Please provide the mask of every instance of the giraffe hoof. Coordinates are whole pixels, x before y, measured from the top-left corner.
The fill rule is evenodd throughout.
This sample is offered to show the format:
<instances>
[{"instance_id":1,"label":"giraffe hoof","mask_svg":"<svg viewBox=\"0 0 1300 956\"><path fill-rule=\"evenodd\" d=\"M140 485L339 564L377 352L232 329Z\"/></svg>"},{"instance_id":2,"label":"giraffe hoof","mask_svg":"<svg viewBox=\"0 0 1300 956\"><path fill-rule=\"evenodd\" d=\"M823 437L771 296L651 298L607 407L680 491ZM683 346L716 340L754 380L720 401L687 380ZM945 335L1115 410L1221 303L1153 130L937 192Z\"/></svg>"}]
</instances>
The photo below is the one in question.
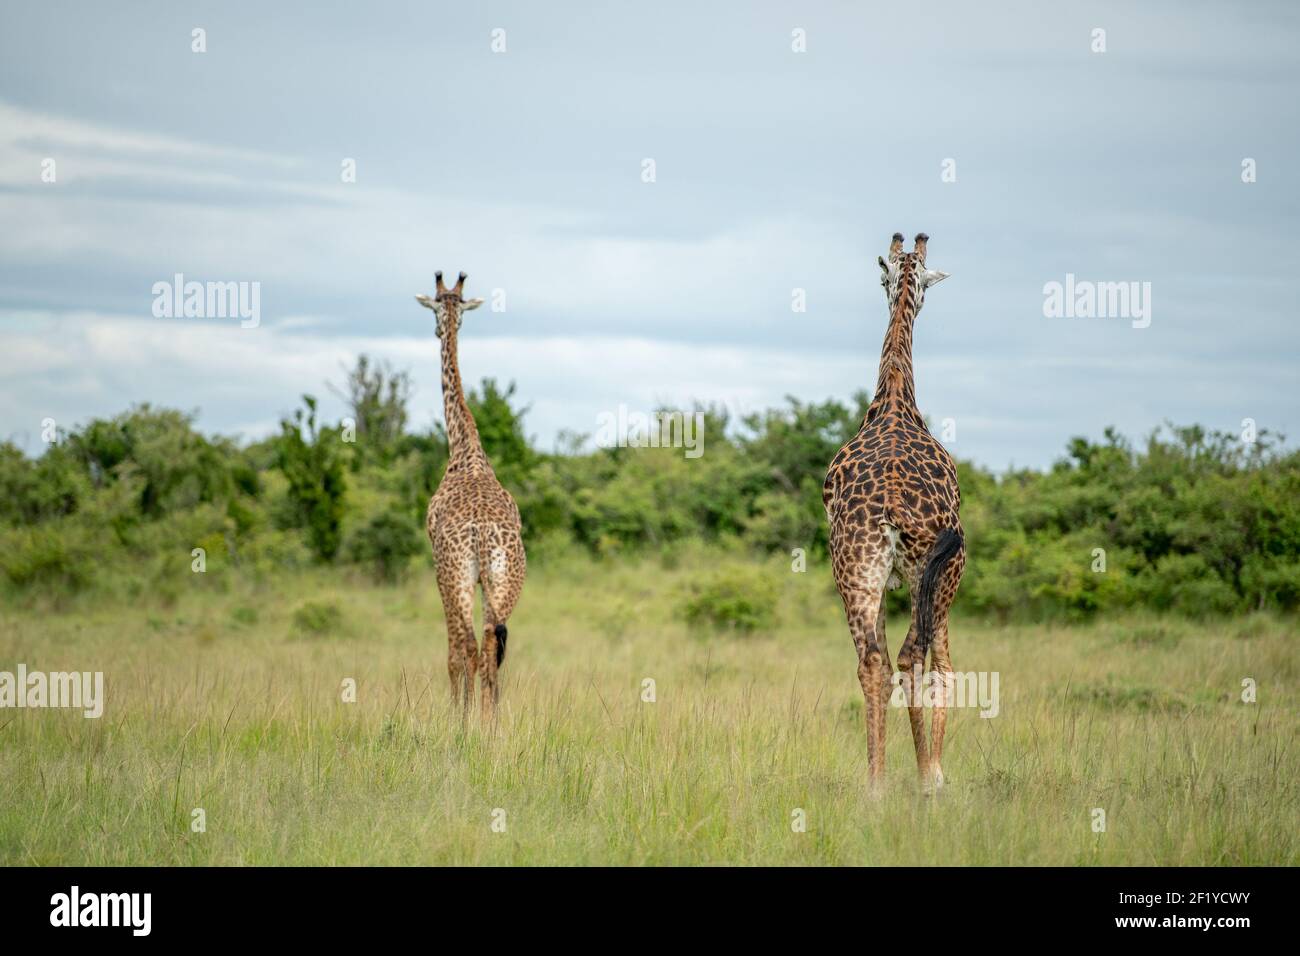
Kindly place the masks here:
<instances>
[{"instance_id":1,"label":"giraffe hoof","mask_svg":"<svg viewBox=\"0 0 1300 956\"><path fill-rule=\"evenodd\" d=\"M941 768L936 766L922 779L922 794L927 797L932 796L937 796L943 788L944 782L944 777Z\"/></svg>"}]
</instances>

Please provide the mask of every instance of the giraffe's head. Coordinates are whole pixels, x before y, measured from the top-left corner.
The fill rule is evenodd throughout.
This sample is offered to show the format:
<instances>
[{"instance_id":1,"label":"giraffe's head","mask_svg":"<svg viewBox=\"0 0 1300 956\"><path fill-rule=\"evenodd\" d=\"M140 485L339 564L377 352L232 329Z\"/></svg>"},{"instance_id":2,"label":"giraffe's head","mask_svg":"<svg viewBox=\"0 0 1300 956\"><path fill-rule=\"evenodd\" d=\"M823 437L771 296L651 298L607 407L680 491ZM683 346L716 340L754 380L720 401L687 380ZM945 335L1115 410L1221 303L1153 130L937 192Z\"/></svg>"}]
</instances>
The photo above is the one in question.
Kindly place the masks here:
<instances>
[{"instance_id":1,"label":"giraffe's head","mask_svg":"<svg viewBox=\"0 0 1300 956\"><path fill-rule=\"evenodd\" d=\"M915 237L913 252L903 253L904 236L900 233L895 233L892 238L888 259L878 256L878 262L882 270L881 284L885 290L891 314L901 301L913 306L913 315L921 310L926 289L948 277L948 273L926 268L927 234L921 233Z\"/></svg>"},{"instance_id":2,"label":"giraffe's head","mask_svg":"<svg viewBox=\"0 0 1300 956\"><path fill-rule=\"evenodd\" d=\"M457 284L450 290L444 286L442 272L435 272L436 283L436 296L417 295L416 299L422 305L434 311L436 318L436 334L441 339L449 328L459 331L463 312L475 309L484 303L482 299L464 299L462 293L467 274L463 272L459 273Z\"/></svg>"}]
</instances>

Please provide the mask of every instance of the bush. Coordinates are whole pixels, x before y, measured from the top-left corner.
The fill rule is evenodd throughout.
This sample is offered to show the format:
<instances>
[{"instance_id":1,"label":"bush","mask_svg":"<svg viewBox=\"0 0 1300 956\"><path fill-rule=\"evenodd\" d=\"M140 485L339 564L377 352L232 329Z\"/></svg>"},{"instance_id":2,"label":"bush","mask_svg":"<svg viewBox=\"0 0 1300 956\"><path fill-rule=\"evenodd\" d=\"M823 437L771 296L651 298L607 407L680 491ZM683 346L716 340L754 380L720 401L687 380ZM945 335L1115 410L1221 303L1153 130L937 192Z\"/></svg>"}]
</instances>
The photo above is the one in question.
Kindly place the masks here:
<instances>
[{"instance_id":1,"label":"bush","mask_svg":"<svg viewBox=\"0 0 1300 956\"><path fill-rule=\"evenodd\" d=\"M303 636L323 637L340 633L343 628L343 613L335 602L306 602L295 610L293 616L293 624L296 631Z\"/></svg>"},{"instance_id":2,"label":"bush","mask_svg":"<svg viewBox=\"0 0 1300 956\"><path fill-rule=\"evenodd\" d=\"M31 524L76 513L81 501L91 494L91 488L80 467L66 447L54 445L37 461L29 460L15 445L0 442L0 524Z\"/></svg>"},{"instance_id":3,"label":"bush","mask_svg":"<svg viewBox=\"0 0 1300 956\"><path fill-rule=\"evenodd\" d=\"M0 537L0 569L10 584L19 588L38 586L56 593L72 594L82 590L91 583L99 553L85 539L76 527L60 525L43 525L28 529L16 529Z\"/></svg>"},{"instance_id":4,"label":"bush","mask_svg":"<svg viewBox=\"0 0 1300 956\"><path fill-rule=\"evenodd\" d=\"M778 592L769 570L734 567L715 572L705 580L691 585L679 605L681 615L689 625L746 633L770 630L775 626Z\"/></svg>"},{"instance_id":5,"label":"bush","mask_svg":"<svg viewBox=\"0 0 1300 956\"><path fill-rule=\"evenodd\" d=\"M377 515L350 536L347 549L351 561L370 565L376 580L385 583L396 583L400 581L412 557L423 550L423 538L406 516L394 510L388 510Z\"/></svg>"},{"instance_id":6,"label":"bush","mask_svg":"<svg viewBox=\"0 0 1300 956\"><path fill-rule=\"evenodd\" d=\"M788 554L794 547L825 553L827 532L825 512L821 497L821 487L807 480L803 489L796 496L775 490L762 493L754 500L754 513L746 520L744 536L746 541L763 551L774 551Z\"/></svg>"},{"instance_id":7,"label":"bush","mask_svg":"<svg viewBox=\"0 0 1300 956\"><path fill-rule=\"evenodd\" d=\"M1242 603L1241 598L1229 584L1220 578L1199 554L1172 554L1161 557L1154 567L1145 571L1140 591L1146 596L1146 602L1156 610L1172 610L1194 616L1229 613Z\"/></svg>"},{"instance_id":8,"label":"bush","mask_svg":"<svg viewBox=\"0 0 1300 956\"><path fill-rule=\"evenodd\" d=\"M126 576L138 590L150 585L153 570L176 567L198 545L209 551L209 587L237 573L264 574L346 556L369 566L379 580L394 581L424 545L420 533L427 503L447 467L447 439L439 425L418 435L403 430L409 381L404 373L359 360L344 393L358 424L359 445L345 444L340 428L318 424L315 399L282 423L279 435L245 447L195 432L190 414L144 406L79 428L31 460L12 444L0 444L0 582L13 589L48 587L65 593ZM968 562L954 609L1025 620L1077 619L1132 606L1196 616L1248 610L1300 610L1300 452L1283 452L1276 437L1263 430L1248 444L1235 435L1169 426L1133 445L1109 428L1098 441L1075 437L1051 469L998 473L958 461ZM515 497L531 557L556 562L570 547L596 555L662 555L669 565L681 549L740 540L752 554L826 556L827 538L821 491L827 465L841 444L857 431L870 398L786 405L731 423L723 410L704 408L703 457L687 459L679 447L588 448L590 436L564 434L551 454L529 443L513 387L485 380L466 396L496 475ZM741 631L770 626L766 585L722 577L703 583L682 601L691 621ZM890 611L906 608L906 590L889 592ZM1107 570L1092 571L1093 549L1106 549Z\"/></svg>"},{"instance_id":9,"label":"bush","mask_svg":"<svg viewBox=\"0 0 1300 956\"><path fill-rule=\"evenodd\" d=\"M1066 698L1073 703L1092 704L1107 710L1131 710L1162 713L1179 712L1186 710L1188 705L1182 698L1161 688L1145 686L1122 686L1111 683L1103 684L1094 683L1070 687Z\"/></svg>"},{"instance_id":10,"label":"bush","mask_svg":"<svg viewBox=\"0 0 1300 956\"><path fill-rule=\"evenodd\" d=\"M311 547L320 561L333 562L340 546L344 506L345 483L341 437L338 429L316 428L316 400L311 396L302 396L308 412L296 411L293 420L282 420L278 452L278 465L288 482L288 497L299 527L306 527Z\"/></svg>"},{"instance_id":11,"label":"bush","mask_svg":"<svg viewBox=\"0 0 1300 956\"><path fill-rule=\"evenodd\" d=\"M259 619L259 613L256 608L245 606L238 606L231 610L231 619L236 623L242 626L252 626L258 623Z\"/></svg>"},{"instance_id":12,"label":"bush","mask_svg":"<svg viewBox=\"0 0 1300 956\"><path fill-rule=\"evenodd\" d=\"M365 455L386 461L401 438L409 416L407 407L412 387L409 372L395 371L388 362L374 362L363 353L348 374L343 388L330 387L347 403L356 429L359 454L354 459L354 466L359 468Z\"/></svg>"},{"instance_id":13,"label":"bush","mask_svg":"<svg viewBox=\"0 0 1300 956\"><path fill-rule=\"evenodd\" d=\"M71 455L81 464L95 488L113 483L127 466L140 477L138 506L141 514L150 518L205 502L226 501L235 495L237 470L243 474L242 482L248 485L247 468L239 451L226 439L210 439L193 430L193 416L171 409L154 409L145 403L111 420L94 420L67 438Z\"/></svg>"},{"instance_id":14,"label":"bush","mask_svg":"<svg viewBox=\"0 0 1300 956\"><path fill-rule=\"evenodd\" d=\"M1241 573L1242 587L1251 605L1257 609L1273 607L1287 611L1293 611L1300 607L1300 560L1258 555L1251 555L1246 561Z\"/></svg>"}]
</instances>

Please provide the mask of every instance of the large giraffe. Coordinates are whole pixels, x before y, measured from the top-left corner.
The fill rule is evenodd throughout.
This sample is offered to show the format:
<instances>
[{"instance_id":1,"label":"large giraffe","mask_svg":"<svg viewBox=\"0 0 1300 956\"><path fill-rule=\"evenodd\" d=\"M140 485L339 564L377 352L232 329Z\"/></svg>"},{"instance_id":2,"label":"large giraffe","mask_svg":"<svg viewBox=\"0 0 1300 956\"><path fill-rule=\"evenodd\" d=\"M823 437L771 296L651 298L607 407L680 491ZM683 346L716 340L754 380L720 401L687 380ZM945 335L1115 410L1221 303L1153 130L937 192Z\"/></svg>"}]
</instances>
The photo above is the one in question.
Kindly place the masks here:
<instances>
[{"instance_id":1,"label":"large giraffe","mask_svg":"<svg viewBox=\"0 0 1300 956\"><path fill-rule=\"evenodd\" d=\"M511 495L500 484L484 452L473 417L465 401L458 365L457 340L463 312L478 308L484 300L462 298L466 274L462 271L453 290L445 288L441 271L436 273L436 296L418 295L416 300L436 313L436 333L441 341L442 390L449 451L449 464L427 510L427 531L433 550L448 635L448 666L453 704L459 696L463 712L467 714L477 672L482 678L481 712L485 719L493 718L499 694L498 671L505 658L508 619L519 597L526 570L519 511ZM475 586L481 586L484 634L481 652L474 635L473 606Z\"/></svg>"},{"instance_id":2,"label":"large giraffe","mask_svg":"<svg viewBox=\"0 0 1300 956\"><path fill-rule=\"evenodd\" d=\"M906 581L912 598L912 621L898 659L922 786L927 792L942 786L941 754L946 721L946 691L952 670L948 649L948 614L966 559L959 513L960 497L955 466L947 450L929 433L916 404L912 359L913 324L927 288L948 276L926 267L927 235L917 234L911 254L902 252L903 235L895 233L887 260L878 257L891 314L883 345L876 392L858 434L841 449L830 464L822 495L829 521L833 571L858 657L858 674L866 703L869 779L872 789L878 788L884 766L887 706L892 693L892 677L885 634L884 590ZM932 736L926 740L921 676L927 651L931 654L932 681L939 675L945 691L933 694Z\"/></svg>"}]
</instances>

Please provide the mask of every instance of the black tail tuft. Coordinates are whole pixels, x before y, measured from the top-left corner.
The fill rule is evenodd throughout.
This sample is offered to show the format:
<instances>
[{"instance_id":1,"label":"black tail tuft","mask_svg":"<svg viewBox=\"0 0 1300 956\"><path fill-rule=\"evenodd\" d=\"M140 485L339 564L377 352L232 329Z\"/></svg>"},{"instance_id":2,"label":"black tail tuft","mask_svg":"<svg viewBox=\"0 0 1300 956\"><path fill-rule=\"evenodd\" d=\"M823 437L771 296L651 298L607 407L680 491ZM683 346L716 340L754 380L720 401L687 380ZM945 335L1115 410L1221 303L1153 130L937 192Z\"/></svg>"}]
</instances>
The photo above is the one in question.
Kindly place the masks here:
<instances>
[{"instance_id":1,"label":"black tail tuft","mask_svg":"<svg viewBox=\"0 0 1300 956\"><path fill-rule=\"evenodd\" d=\"M508 632L505 624L500 623L494 626L494 634L497 640L496 647L496 663L499 668L504 660L506 650L507 636Z\"/></svg>"},{"instance_id":2,"label":"black tail tuft","mask_svg":"<svg viewBox=\"0 0 1300 956\"><path fill-rule=\"evenodd\" d=\"M917 592L917 636L922 658L928 653L934 635L934 612L935 586L948 562L959 553L963 545L963 539L960 533L954 529L944 529L938 535L929 553Z\"/></svg>"}]
</instances>

